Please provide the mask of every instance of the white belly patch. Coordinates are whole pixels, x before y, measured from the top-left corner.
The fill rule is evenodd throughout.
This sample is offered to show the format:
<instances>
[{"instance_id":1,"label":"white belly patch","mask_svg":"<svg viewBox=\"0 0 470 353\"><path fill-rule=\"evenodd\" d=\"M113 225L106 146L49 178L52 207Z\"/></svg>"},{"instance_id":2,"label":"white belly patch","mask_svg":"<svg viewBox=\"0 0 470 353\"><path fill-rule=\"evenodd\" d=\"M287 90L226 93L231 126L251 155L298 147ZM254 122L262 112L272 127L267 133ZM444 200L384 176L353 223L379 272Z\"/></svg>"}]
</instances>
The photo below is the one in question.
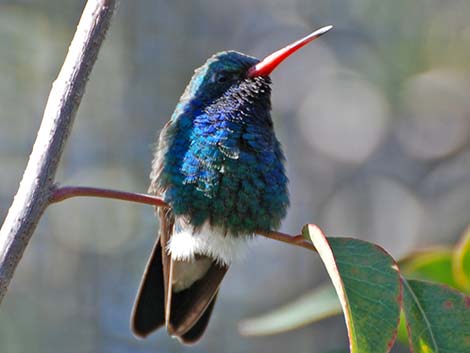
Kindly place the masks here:
<instances>
[{"instance_id":1,"label":"white belly patch","mask_svg":"<svg viewBox=\"0 0 470 353\"><path fill-rule=\"evenodd\" d=\"M236 236L225 235L220 229L214 228L205 223L199 232L193 232L193 228L185 222L177 219L175 222L175 228L173 234L168 243L166 249L174 260L185 261L193 261L196 255L204 255L214 259L218 264L229 265L233 262L241 258L245 252L247 241L250 237L248 236Z\"/></svg>"}]
</instances>

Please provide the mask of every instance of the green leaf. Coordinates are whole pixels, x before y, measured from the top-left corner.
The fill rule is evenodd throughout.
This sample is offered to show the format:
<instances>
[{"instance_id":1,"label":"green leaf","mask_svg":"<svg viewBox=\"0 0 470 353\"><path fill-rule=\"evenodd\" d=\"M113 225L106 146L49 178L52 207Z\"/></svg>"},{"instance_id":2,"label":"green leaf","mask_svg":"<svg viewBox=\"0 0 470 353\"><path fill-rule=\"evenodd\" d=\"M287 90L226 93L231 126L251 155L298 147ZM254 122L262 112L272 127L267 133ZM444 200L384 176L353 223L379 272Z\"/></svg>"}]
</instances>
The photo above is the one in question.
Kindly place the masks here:
<instances>
[{"instance_id":1,"label":"green leaf","mask_svg":"<svg viewBox=\"0 0 470 353\"><path fill-rule=\"evenodd\" d=\"M404 308L410 335L410 344L414 353L466 353L470 352L470 297L464 295L448 287L434 283L415 280L411 280L407 281L403 278L404 288Z\"/></svg>"},{"instance_id":2,"label":"green leaf","mask_svg":"<svg viewBox=\"0 0 470 353\"><path fill-rule=\"evenodd\" d=\"M298 328L322 319L340 314L342 311L340 303L332 285L326 285L317 288L311 292L304 295L293 302L261 316L245 320L240 323L239 328L241 334L246 335L255 336L276 334Z\"/></svg>"},{"instance_id":3,"label":"green leaf","mask_svg":"<svg viewBox=\"0 0 470 353\"><path fill-rule=\"evenodd\" d=\"M460 240L455 249L453 259L453 272L455 280L461 290L467 293L470 293L470 225L464 233L461 240Z\"/></svg>"},{"instance_id":4,"label":"green leaf","mask_svg":"<svg viewBox=\"0 0 470 353\"><path fill-rule=\"evenodd\" d=\"M303 236L312 241L324 263L339 297L345 317L349 338L351 353L376 353L389 352L394 342L400 313L401 299L401 284L397 266L393 258L377 245L351 238L326 238L318 227L311 225L303 227Z\"/></svg>"},{"instance_id":5,"label":"green leaf","mask_svg":"<svg viewBox=\"0 0 470 353\"><path fill-rule=\"evenodd\" d=\"M439 247L415 252L410 254L398 262L401 271L407 279L412 279L427 280L449 285L454 288L461 289L454 278L453 269L453 251L451 248Z\"/></svg>"}]
</instances>

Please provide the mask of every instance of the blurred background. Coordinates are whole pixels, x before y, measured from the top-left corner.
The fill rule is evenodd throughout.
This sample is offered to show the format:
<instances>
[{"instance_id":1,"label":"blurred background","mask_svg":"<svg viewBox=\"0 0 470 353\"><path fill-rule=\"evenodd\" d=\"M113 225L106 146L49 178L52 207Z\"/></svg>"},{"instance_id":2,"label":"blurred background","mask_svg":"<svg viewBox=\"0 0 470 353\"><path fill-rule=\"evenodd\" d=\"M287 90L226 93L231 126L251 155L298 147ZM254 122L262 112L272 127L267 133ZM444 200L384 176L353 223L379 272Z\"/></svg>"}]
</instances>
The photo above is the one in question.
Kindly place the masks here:
<instances>
[{"instance_id":1,"label":"blurred background","mask_svg":"<svg viewBox=\"0 0 470 353\"><path fill-rule=\"evenodd\" d=\"M138 192L146 192L154 139L171 114L194 69L219 50L234 49L260 58L318 27L333 23L334 30L287 60L273 75L273 116L276 130L286 153L292 205L281 231L297 235L304 223L317 223L329 235L348 235L379 243L397 259L413 249L455 242L470 219L470 1L405 0L387 1L292 0L184 1L143 0L138 2L121 1L83 100L56 179L63 184L109 187ZM78 199L51 206L44 215L18 269L0 311L0 349L1 353L98 352L237 352L332 352L348 347L344 321L340 316L290 333L264 338L239 337L237 322L277 307L328 280L319 258L306 251L263 239L255 239L244 261L232 266L224 283L208 331L198 346L184 347L161 332L143 341L133 337L129 329L129 317L140 278L155 238L157 223L150 206L106 200ZM76 0L0 0L0 219L4 219L30 154L51 84L62 63L85 2ZM392 352L405 352L397 346Z\"/></svg>"}]
</instances>

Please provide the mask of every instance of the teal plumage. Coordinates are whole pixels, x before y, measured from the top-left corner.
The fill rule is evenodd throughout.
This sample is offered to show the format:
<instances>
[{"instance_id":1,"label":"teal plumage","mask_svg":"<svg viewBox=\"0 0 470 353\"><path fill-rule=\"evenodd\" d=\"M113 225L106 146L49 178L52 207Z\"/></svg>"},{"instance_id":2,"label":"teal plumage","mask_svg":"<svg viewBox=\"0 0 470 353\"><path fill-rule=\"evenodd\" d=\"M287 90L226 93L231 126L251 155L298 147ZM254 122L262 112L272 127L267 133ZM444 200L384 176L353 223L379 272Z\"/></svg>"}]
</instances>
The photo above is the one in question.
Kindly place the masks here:
<instances>
[{"instance_id":1,"label":"teal plumage","mask_svg":"<svg viewBox=\"0 0 470 353\"><path fill-rule=\"evenodd\" d=\"M196 71L180 101L170 121L161 133L157 163L154 181L158 190L162 190L165 200L171 206L175 216L185 216L196 230L206 222L221 229L228 235L250 235L258 230L276 229L285 215L289 203L283 153L274 132L270 111L270 79L266 77L247 78L247 70L259 60L236 52L231 51L217 54L208 60L204 66ZM225 82L218 82L221 76Z\"/></svg>"}]
</instances>

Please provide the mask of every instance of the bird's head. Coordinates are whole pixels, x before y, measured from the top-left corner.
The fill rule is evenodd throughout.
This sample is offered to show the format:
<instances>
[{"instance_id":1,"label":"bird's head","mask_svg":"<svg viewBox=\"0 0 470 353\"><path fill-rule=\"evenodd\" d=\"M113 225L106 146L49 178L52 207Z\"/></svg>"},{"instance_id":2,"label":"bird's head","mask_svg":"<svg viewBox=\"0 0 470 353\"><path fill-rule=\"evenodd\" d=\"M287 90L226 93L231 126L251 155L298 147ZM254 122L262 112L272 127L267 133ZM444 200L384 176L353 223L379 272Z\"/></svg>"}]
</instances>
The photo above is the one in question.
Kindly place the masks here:
<instances>
[{"instance_id":1,"label":"bird's head","mask_svg":"<svg viewBox=\"0 0 470 353\"><path fill-rule=\"evenodd\" d=\"M199 103L204 104L215 100L232 87L240 85L243 81L248 80L248 72L250 68L259 63L259 59L234 51L225 51L216 54L209 58L204 65L195 70L195 72L182 98L191 98Z\"/></svg>"},{"instance_id":2,"label":"bird's head","mask_svg":"<svg viewBox=\"0 0 470 353\"><path fill-rule=\"evenodd\" d=\"M333 26L326 26L317 30L305 37L285 47L274 52L262 60L234 51L226 51L218 53L209 58L204 65L196 70L181 99L182 101L186 101L190 100L194 103L205 105L214 101L228 92L236 92L238 88L249 86L263 80L266 85L270 83L269 75L278 65L297 50L319 37L331 29Z\"/></svg>"}]
</instances>

